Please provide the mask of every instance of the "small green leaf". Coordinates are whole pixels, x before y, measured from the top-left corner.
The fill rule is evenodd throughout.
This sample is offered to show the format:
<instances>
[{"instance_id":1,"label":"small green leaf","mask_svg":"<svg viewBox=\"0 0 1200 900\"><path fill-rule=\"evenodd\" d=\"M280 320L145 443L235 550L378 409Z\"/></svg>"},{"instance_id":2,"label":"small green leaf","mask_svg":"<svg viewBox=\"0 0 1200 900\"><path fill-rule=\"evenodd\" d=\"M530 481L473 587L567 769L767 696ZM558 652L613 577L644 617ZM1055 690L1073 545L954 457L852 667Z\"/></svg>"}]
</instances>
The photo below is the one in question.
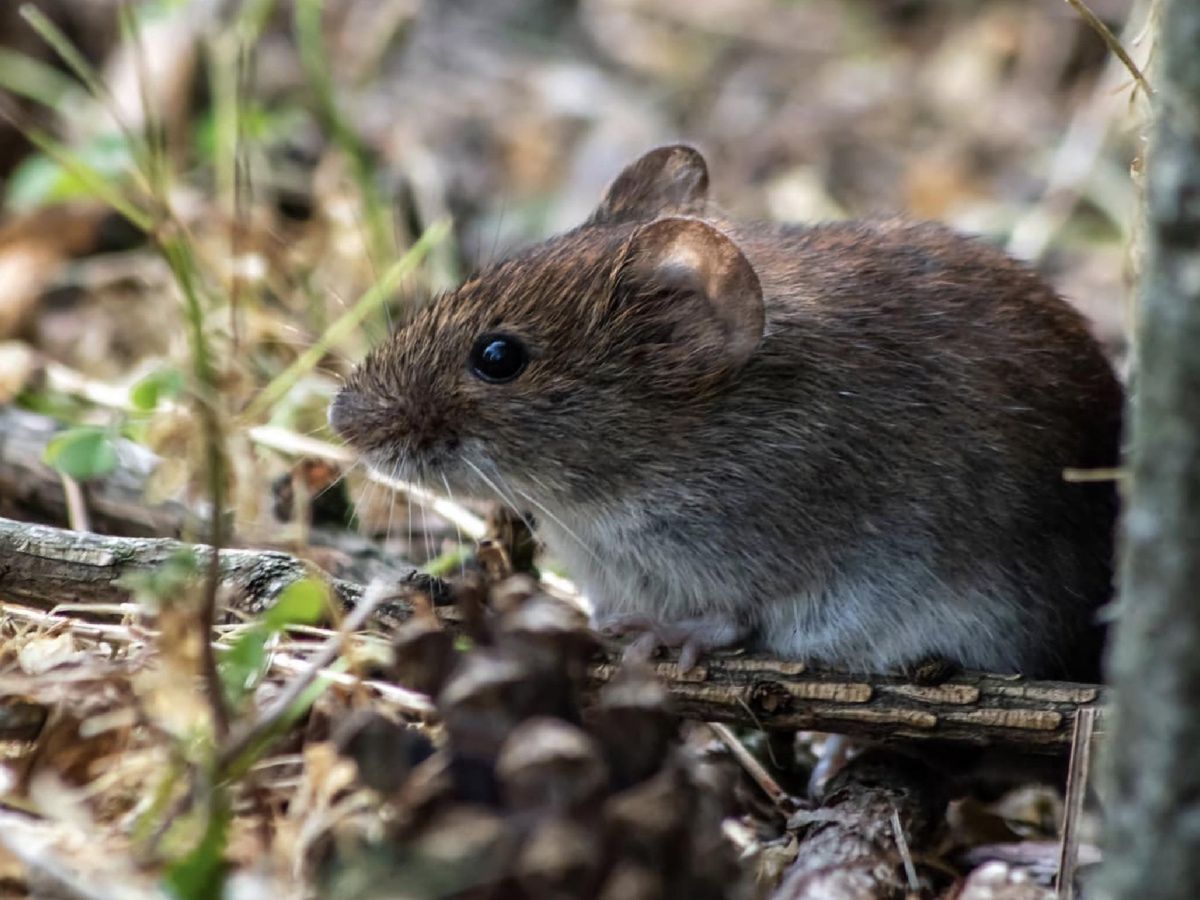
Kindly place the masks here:
<instances>
[{"instance_id":1,"label":"small green leaf","mask_svg":"<svg viewBox=\"0 0 1200 900\"><path fill-rule=\"evenodd\" d=\"M135 409L145 412L154 411L162 399L177 397L183 391L184 379L182 372L172 368L165 368L154 371L134 384L130 391L130 400Z\"/></svg>"},{"instance_id":2,"label":"small green leaf","mask_svg":"<svg viewBox=\"0 0 1200 900\"><path fill-rule=\"evenodd\" d=\"M277 600L264 614L264 624L273 631L278 631L292 624L312 624L320 620L328 605L328 590L325 584L315 579L302 579L288 585L280 594Z\"/></svg>"},{"instance_id":3,"label":"small green leaf","mask_svg":"<svg viewBox=\"0 0 1200 900\"><path fill-rule=\"evenodd\" d=\"M219 670L225 690L225 696L236 706L257 684L265 670L267 658L266 645L271 633L266 628L256 625L243 632L231 646L220 654Z\"/></svg>"},{"instance_id":4,"label":"small green leaf","mask_svg":"<svg viewBox=\"0 0 1200 900\"><path fill-rule=\"evenodd\" d=\"M225 798L221 789L214 789L209 797L208 817L203 835L195 847L187 854L172 864L167 870L164 877L165 886L170 895L181 900L214 900L222 896L222 885L227 868L224 856L227 845L231 815Z\"/></svg>"},{"instance_id":5,"label":"small green leaf","mask_svg":"<svg viewBox=\"0 0 1200 900\"><path fill-rule=\"evenodd\" d=\"M454 649L462 653L470 652L475 647L474 642L469 636L463 635L457 635L454 640Z\"/></svg>"},{"instance_id":6,"label":"small green leaf","mask_svg":"<svg viewBox=\"0 0 1200 900\"><path fill-rule=\"evenodd\" d=\"M98 136L79 149L72 151L71 159L81 168L73 168L49 152L32 153L15 168L8 182L5 201L8 206L15 210L35 208L42 205L86 197L100 197L93 182L84 177L83 171L102 180L106 188L121 180L132 166L132 154L126 140L120 134L107 134Z\"/></svg>"},{"instance_id":7,"label":"small green leaf","mask_svg":"<svg viewBox=\"0 0 1200 900\"><path fill-rule=\"evenodd\" d=\"M437 577L445 577L458 572L466 563L473 552L471 548L464 545L455 545L450 550L427 562L422 566L421 571L427 574Z\"/></svg>"},{"instance_id":8,"label":"small green leaf","mask_svg":"<svg viewBox=\"0 0 1200 900\"><path fill-rule=\"evenodd\" d=\"M108 429L92 426L82 426L61 432L49 442L43 456L44 461L58 471L79 481L95 478L107 474L116 468L118 461L113 435Z\"/></svg>"}]
</instances>

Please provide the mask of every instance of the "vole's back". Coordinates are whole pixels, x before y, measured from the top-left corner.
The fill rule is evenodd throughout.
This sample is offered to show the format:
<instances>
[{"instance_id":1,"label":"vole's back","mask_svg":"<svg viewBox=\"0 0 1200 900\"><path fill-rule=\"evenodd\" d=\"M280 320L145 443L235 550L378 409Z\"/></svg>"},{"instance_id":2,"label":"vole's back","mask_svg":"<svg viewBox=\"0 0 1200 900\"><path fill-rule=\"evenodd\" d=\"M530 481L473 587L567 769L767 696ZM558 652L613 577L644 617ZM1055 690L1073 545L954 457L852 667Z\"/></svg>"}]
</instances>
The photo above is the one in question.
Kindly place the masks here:
<instances>
[{"instance_id":1,"label":"vole's back","mask_svg":"<svg viewBox=\"0 0 1200 900\"><path fill-rule=\"evenodd\" d=\"M758 457L742 449L720 454L733 472L758 467L746 506L767 520L757 528L792 538L771 566L758 562L757 584L787 594L788 572L806 568L807 594L771 610L758 630L762 642L777 652L829 658L839 663L905 657L907 645L943 643L943 655L982 668L1085 677L1094 673L1098 645L1093 613L1109 597L1115 493L1111 484L1068 482L1063 470L1113 467L1117 461L1122 390L1081 318L1034 274L980 243L935 225L889 222L731 230L761 279L768 326L758 354L712 412L727 436L715 444L737 449L739 433L776 450Z\"/></svg>"}]
</instances>

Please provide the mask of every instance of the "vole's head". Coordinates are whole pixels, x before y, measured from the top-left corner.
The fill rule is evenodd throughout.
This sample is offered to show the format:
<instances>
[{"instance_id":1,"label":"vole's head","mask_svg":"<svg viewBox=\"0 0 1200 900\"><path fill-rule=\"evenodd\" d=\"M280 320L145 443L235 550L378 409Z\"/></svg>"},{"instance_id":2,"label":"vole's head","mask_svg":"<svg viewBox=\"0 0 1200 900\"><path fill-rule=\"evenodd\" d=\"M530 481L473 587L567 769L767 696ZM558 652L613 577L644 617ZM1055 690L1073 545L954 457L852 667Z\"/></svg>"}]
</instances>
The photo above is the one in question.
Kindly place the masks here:
<instances>
[{"instance_id":1,"label":"vole's head","mask_svg":"<svg viewBox=\"0 0 1200 900\"><path fill-rule=\"evenodd\" d=\"M355 369L330 410L331 425L377 469L401 478L478 494L495 490L584 497L618 494L647 470L660 466L665 429L681 429L702 415L705 399L728 383L752 356L764 332L762 290L754 270L731 239L703 220L708 179L704 159L690 147L672 146L653 150L623 171L585 225L482 270L456 290L439 296Z\"/></svg>"}]
</instances>

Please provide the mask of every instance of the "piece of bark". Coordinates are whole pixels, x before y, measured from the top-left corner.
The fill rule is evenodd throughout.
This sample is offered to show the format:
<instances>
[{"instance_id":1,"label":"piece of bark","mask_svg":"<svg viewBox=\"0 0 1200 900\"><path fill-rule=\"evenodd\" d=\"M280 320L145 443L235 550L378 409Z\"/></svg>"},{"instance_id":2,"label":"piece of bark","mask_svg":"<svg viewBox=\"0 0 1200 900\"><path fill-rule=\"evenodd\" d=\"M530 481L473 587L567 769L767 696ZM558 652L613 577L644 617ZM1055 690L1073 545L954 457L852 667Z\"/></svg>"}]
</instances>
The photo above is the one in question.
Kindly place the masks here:
<instances>
[{"instance_id":1,"label":"piece of bark","mask_svg":"<svg viewBox=\"0 0 1200 900\"><path fill-rule=\"evenodd\" d=\"M183 552L194 552L198 571L202 571L210 548L162 538L124 538L72 531L0 518L0 599L17 600L47 611L63 603L119 603L129 600L132 593L124 580L131 575L153 573L169 560ZM252 615L266 608L289 583L318 574L316 568L293 556L275 551L224 549L220 554L223 586L231 592L234 608ZM350 606L361 596L361 586L332 579L328 582L339 600Z\"/></svg>"},{"instance_id":2,"label":"piece of bark","mask_svg":"<svg viewBox=\"0 0 1200 900\"><path fill-rule=\"evenodd\" d=\"M927 852L942 827L948 797L945 780L940 774L916 759L892 752L870 751L854 759L832 778L820 808L797 813L789 823L803 826L797 857L771 900L901 900L924 887L912 859Z\"/></svg>"},{"instance_id":3,"label":"piece of bark","mask_svg":"<svg viewBox=\"0 0 1200 900\"><path fill-rule=\"evenodd\" d=\"M912 684L897 676L863 676L811 671L799 662L744 655L713 656L686 673L670 660L653 667L668 689L674 710L683 717L771 730L817 730L871 738L998 746L1054 755L1068 752L1075 718L1080 709L1103 711L1106 689L1095 685L1032 681L1011 677L966 672L936 686ZM130 599L122 578L134 573L150 573L188 545L172 540L105 537L0 519L0 599L17 600L46 610L65 602L115 603ZM252 615L262 610L291 582L317 573L313 566L280 552L234 549L221 551L222 575L234 608ZM394 598L371 618L373 626L388 629L412 616L411 598L417 590L427 595L431 586L412 580L397 584ZM599 661L588 668L590 690L597 691L617 676L618 665ZM351 607L362 594L361 586L345 581L329 580L338 601ZM434 612L447 628L458 629L458 610L437 605ZM202 563L208 548L192 547Z\"/></svg>"}]
</instances>

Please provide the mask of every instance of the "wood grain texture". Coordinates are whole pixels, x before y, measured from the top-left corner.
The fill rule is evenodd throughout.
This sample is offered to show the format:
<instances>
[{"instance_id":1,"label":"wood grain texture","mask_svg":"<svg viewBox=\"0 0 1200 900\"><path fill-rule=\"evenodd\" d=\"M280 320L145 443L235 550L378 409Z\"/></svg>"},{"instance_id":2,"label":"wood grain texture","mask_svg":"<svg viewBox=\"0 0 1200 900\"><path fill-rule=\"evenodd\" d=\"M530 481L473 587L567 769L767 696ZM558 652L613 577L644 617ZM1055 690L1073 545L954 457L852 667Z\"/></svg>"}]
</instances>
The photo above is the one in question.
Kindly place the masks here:
<instances>
[{"instance_id":1,"label":"wood grain texture","mask_svg":"<svg viewBox=\"0 0 1200 900\"><path fill-rule=\"evenodd\" d=\"M801 662L740 655L713 655L688 672L669 659L654 665L681 717L773 730L817 730L885 740L1001 746L1056 755L1067 753L1079 709L1097 709L1097 728L1102 730L1106 689L1095 685L1035 681L977 673L963 673L937 685L914 684L901 677L808 670ZM188 545L173 540L110 537L0 519L0 612L5 599L49 609L61 603L113 603L129 599L122 579L133 573L150 572ZM317 572L309 563L281 552L234 549L221 551L221 572L233 606L252 614L268 606L287 584ZM409 616L408 600L419 586L399 584L393 600L371 617L372 628L386 630ZM590 685L597 689L615 677L620 666L611 658L590 666ZM335 594L346 607L355 605L363 587L346 581L328 580ZM454 606L437 606L436 611L448 629L458 629L458 612ZM208 548L195 546L199 558L204 559Z\"/></svg>"}]
</instances>

